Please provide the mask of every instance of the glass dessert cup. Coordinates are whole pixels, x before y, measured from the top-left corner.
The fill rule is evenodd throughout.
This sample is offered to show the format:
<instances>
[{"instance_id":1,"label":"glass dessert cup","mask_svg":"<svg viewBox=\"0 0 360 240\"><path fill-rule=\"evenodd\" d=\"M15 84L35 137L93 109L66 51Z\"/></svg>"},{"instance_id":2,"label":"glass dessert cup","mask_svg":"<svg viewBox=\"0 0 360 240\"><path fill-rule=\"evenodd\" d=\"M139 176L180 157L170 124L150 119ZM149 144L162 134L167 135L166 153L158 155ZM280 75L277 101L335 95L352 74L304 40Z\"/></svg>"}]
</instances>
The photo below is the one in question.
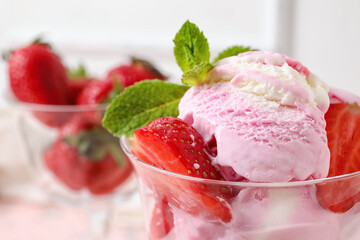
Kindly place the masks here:
<instances>
[{"instance_id":1,"label":"glass dessert cup","mask_svg":"<svg viewBox=\"0 0 360 240\"><path fill-rule=\"evenodd\" d=\"M120 141L122 147L134 165L143 206L147 232L149 239L205 239L209 240L222 239L250 240L254 239L271 240L301 240L305 239L314 240L353 240L360 239L360 203L359 205L360 172L323 179L277 183L259 183L222 181L197 178L181 175L163 170L148 164L135 156L131 152L127 137L122 137Z\"/></svg>"},{"instance_id":2,"label":"glass dessert cup","mask_svg":"<svg viewBox=\"0 0 360 240\"><path fill-rule=\"evenodd\" d=\"M90 230L95 239L100 239L106 234L106 225L114 202L124 202L132 196L136 189L136 185L133 173L133 168L128 158L122 151L116 138L112 137L106 130L101 127L101 119L107 105L90 105L86 106L76 105L66 105L62 106L33 104L20 102L8 98L11 105L17 110L16 121L24 148L28 167L36 182L48 197L58 203L86 209L89 215ZM114 157L114 153L120 157L121 163ZM88 160L92 155L96 156L92 161Z\"/></svg>"}]
</instances>

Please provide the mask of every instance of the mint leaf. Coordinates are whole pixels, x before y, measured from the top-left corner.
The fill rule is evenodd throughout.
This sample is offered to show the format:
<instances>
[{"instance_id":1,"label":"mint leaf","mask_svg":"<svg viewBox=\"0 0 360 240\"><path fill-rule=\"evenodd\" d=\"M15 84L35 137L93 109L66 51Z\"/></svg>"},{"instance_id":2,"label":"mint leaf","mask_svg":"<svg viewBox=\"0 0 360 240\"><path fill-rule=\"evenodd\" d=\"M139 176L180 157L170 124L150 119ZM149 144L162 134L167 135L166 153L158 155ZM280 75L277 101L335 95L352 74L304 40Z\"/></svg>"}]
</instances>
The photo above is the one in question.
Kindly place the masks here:
<instances>
[{"instance_id":1,"label":"mint leaf","mask_svg":"<svg viewBox=\"0 0 360 240\"><path fill-rule=\"evenodd\" d=\"M208 63L203 63L199 65L197 65L192 69L183 73L182 77L182 81L184 84L193 85L203 82L204 82L207 75L209 71L213 69L214 67L212 64Z\"/></svg>"},{"instance_id":2,"label":"mint leaf","mask_svg":"<svg viewBox=\"0 0 360 240\"><path fill-rule=\"evenodd\" d=\"M125 89L125 91L118 95L112 102L107 109L103 121L103 126L110 132L119 137L124 134L129 137L132 135L135 130L144 126L151 121L157 118L168 116L178 116L178 105L180 100L184 94L189 88L189 86L179 85L165 82L158 80L144 80L146 81L139 82Z\"/></svg>"},{"instance_id":3,"label":"mint leaf","mask_svg":"<svg viewBox=\"0 0 360 240\"><path fill-rule=\"evenodd\" d=\"M209 46L207 40L204 35L195 24L192 23L187 20L176 35L173 41L175 45L174 49L174 53L177 63L183 72L190 70L199 64L209 62L210 56Z\"/></svg>"},{"instance_id":4,"label":"mint leaf","mask_svg":"<svg viewBox=\"0 0 360 240\"><path fill-rule=\"evenodd\" d=\"M213 61L213 64L224 58L237 55L244 52L253 51L257 51L257 49L254 49L250 47L240 46L235 45L235 46L230 47L226 49L220 53L218 55Z\"/></svg>"}]
</instances>

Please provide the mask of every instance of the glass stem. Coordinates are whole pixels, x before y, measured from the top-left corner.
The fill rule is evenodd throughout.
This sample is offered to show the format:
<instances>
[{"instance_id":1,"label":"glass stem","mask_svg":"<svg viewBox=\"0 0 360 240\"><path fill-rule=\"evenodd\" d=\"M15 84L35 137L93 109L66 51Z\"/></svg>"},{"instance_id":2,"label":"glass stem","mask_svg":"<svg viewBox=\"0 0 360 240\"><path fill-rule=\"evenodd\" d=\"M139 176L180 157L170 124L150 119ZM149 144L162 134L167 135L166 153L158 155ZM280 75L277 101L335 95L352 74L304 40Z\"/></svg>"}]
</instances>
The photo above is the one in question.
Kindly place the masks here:
<instances>
[{"instance_id":1,"label":"glass stem","mask_svg":"<svg viewBox=\"0 0 360 240\"><path fill-rule=\"evenodd\" d=\"M88 218L88 222L91 234L93 240L104 240L108 232L108 229L111 216L112 204L106 205L108 204L99 204L92 202L94 201L89 201L86 207Z\"/></svg>"}]
</instances>

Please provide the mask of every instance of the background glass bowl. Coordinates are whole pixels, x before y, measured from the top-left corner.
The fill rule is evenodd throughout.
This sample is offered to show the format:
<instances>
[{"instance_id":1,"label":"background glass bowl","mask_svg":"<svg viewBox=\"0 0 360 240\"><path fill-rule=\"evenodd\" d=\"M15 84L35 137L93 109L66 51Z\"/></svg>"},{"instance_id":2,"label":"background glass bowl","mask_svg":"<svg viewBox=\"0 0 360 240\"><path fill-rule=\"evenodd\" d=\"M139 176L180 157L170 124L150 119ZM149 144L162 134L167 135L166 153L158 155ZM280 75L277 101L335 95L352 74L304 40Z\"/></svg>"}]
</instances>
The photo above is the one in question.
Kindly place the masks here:
<instances>
[{"instance_id":1,"label":"background glass bowl","mask_svg":"<svg viewBox=\"0 0 360 240\"><path fill-rule=\"evenodd\" d=\"M125 198L131 195L136 188L136 186L132 172L133 168L129 160L119 146L117 150L123 155L123 165L119 166L115 161L109 160L104 165L103 160L87 164L88 161L82 159L77 162L73 159L74 152L68 154L68 149L52 151L51 149L69 133L79 126L85 125L91 129L96 126L102 135L107 137L112 137L105 129L101 129L100 125L102 116L107 106L106 104L96 105L44 105L19 102L11 98L8 98L9 103L17 110L17 124L19 131L21 140L25 149L27 161L30 170L43 190L51 197L57 200L75 205L82 204L95 196L97 199L106 198L110 195L116 195ZM99 140L95 134L91 140L91 146L87 146L87 151L95 151L91 148L101 144ZM118 143L118 139L114 138L115 143ZM48 157L44 157L47 153Z\"/></svg>"},{"instance_id":2,"label":"background glass bowl","mask_svg":"<svg viewBox=\"0 0 360 240\"><path fill-rule=\"evenodd\" d=\"M251 239L278 240L282 239L301 240L305 239L318 240L360 240L360 203L359 205L360 172L324 179L282 183L260 183L220 181L197 178L177 174L160 169L144 162L133 155L127 137L122 137L120 141L122 147L134 165L143 206L147 231L149 239L170 239L174 240L193 239L205 239L209 240L222 239L253 240Z\"/></svg>"}]
</instances>

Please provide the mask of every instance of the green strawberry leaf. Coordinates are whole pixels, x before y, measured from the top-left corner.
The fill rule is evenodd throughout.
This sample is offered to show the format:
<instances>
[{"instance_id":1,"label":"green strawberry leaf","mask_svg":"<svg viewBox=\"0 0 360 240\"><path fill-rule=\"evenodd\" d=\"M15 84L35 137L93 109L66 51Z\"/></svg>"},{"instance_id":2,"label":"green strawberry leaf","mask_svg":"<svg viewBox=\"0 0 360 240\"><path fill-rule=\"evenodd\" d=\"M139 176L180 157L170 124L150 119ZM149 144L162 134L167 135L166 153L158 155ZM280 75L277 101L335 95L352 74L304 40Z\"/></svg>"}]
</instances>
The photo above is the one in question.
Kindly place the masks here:
<instances>
[{"instance_id":1,"label":"green strawberry leaf","mask_svg":"<svg viewBox=\"0 0 360 240\"><path fill-rule=\"evenodd\" d=\"M110 134L108 131L101 127L96 126L88 130L84 130L72 135L68 135L62 138L62 141L75 148L80 156L84 156L88 159L93 162L101 162L105 158L107 154L110 154L120 167L124 165L124 158L125 156L122 151L117 138Z\"/></svg>"},{"instance_id":2,"label":"green strawberry leaf","mask_svg":"<svg viewBox=\"0 0 360 240\"><path fill-rule=\"evenodd\" d=\"M248 47L242 46L237 46L237 45L228 48L218 54L218 56L214 59L212 63L214 64L220 60L227 57L238 55L238 54L250 51L257 51L257 49L253 49L253 48L246 46Z\"/></svg>"},{"instance_id":3,"label":"green strawberry leaf","mask_svg":"<svg viewBox=\"0 0 360 240\"><path fill-rule=\"evenodd\" d=\"M107 149L120 167L123 167L125 164L124 158L126 157L121 148L118 142L118 141L115 143L109 144L107 148Z\"/></svg>"},{"instance_id":4,"label":"green strawberry leaf","mask_svg":"<svg viewBox=\"0 0 360 240\"><path fill-rule=\"evenodd\" d=\"M207 40L204 35L199 29L196 25L188 21L186 21L176 35L173 41L175 45L174 49L174 53L177 63L183 72L193 69L196 65L209 62L210 56L209 46Z\"/></svg>"},{"instance_id":5,"label":"green strawberry leaf","mask_svg":"<svg viewBox=\"0 0 360 240\"><path fill-rule=\"evenodd\" d=\"M197 84L205 81L207 75L214 67L212 64L208 63L203 63L199 65L196 65L194 68L183 73L182 77L182 81L184 84L191 85L195 85Z\"/></svg>"},{"instance_id":6,"label":"green strawberry leaf","mask_svg":"<svg viewBox=\"0 0 360 240\"><path fill-rule=\"evenodd\" d=\"M119 79L118 75L114 75L113 80L113 88L109 93L106 99L103 100L102 103L109 103L114 99L115 99L117 95L124 91L124 87L123 85Z\"/></svg>"},{"instance_id":7,"label":"green strawberry leaf","mask_svg":"<svg viewBox=\"0 0 360 240\"><path fill-rule=\"evenodd\" d=\"M144 68L149 71L155 75L159 78L164 79L168 78L164 75L151 63L143 59L142 59L132 56L131 59L133 65L137 65Z\"/></svg>"},{"instance_id":8,"label":"green strawberry leaf","mask_svg":"<svg viewBox=\"0 0 360 240\"><path fill-rule=\"evenodd\" d=\"M8 61L12 53L12 50L5 50L0 54L2 54L1 57L4 61Z\"/></svg>"},{"instance_id":9,"label":"green strawberry leaf","mask_svg":"<svg viewBox=\"0 0 360 240\"><path fill-rule=\"evenodd\" d=\"M137 83L127 88L113 100L107 109L103 121L103 126L110 132L119 137L124 134L129 137L132 135L135 130L144 126L154 119L167 116L178 116L178 105L180 100L184 94L189 88L189 86L179 85L158 80L146 80Z\"/></svg>"},{"instance_id":10,"label":"green strawberry leaf","mask_svg":"<svg viewBox=\"0 0 360 240\"><path fill-rule=\"evenodd\" d=\"M69 77L74 79L83 77L87 77L87 73L84 65L80 63L77 68L72 69L68 70L68 75Z\"/></svg>"}]
</instances>

